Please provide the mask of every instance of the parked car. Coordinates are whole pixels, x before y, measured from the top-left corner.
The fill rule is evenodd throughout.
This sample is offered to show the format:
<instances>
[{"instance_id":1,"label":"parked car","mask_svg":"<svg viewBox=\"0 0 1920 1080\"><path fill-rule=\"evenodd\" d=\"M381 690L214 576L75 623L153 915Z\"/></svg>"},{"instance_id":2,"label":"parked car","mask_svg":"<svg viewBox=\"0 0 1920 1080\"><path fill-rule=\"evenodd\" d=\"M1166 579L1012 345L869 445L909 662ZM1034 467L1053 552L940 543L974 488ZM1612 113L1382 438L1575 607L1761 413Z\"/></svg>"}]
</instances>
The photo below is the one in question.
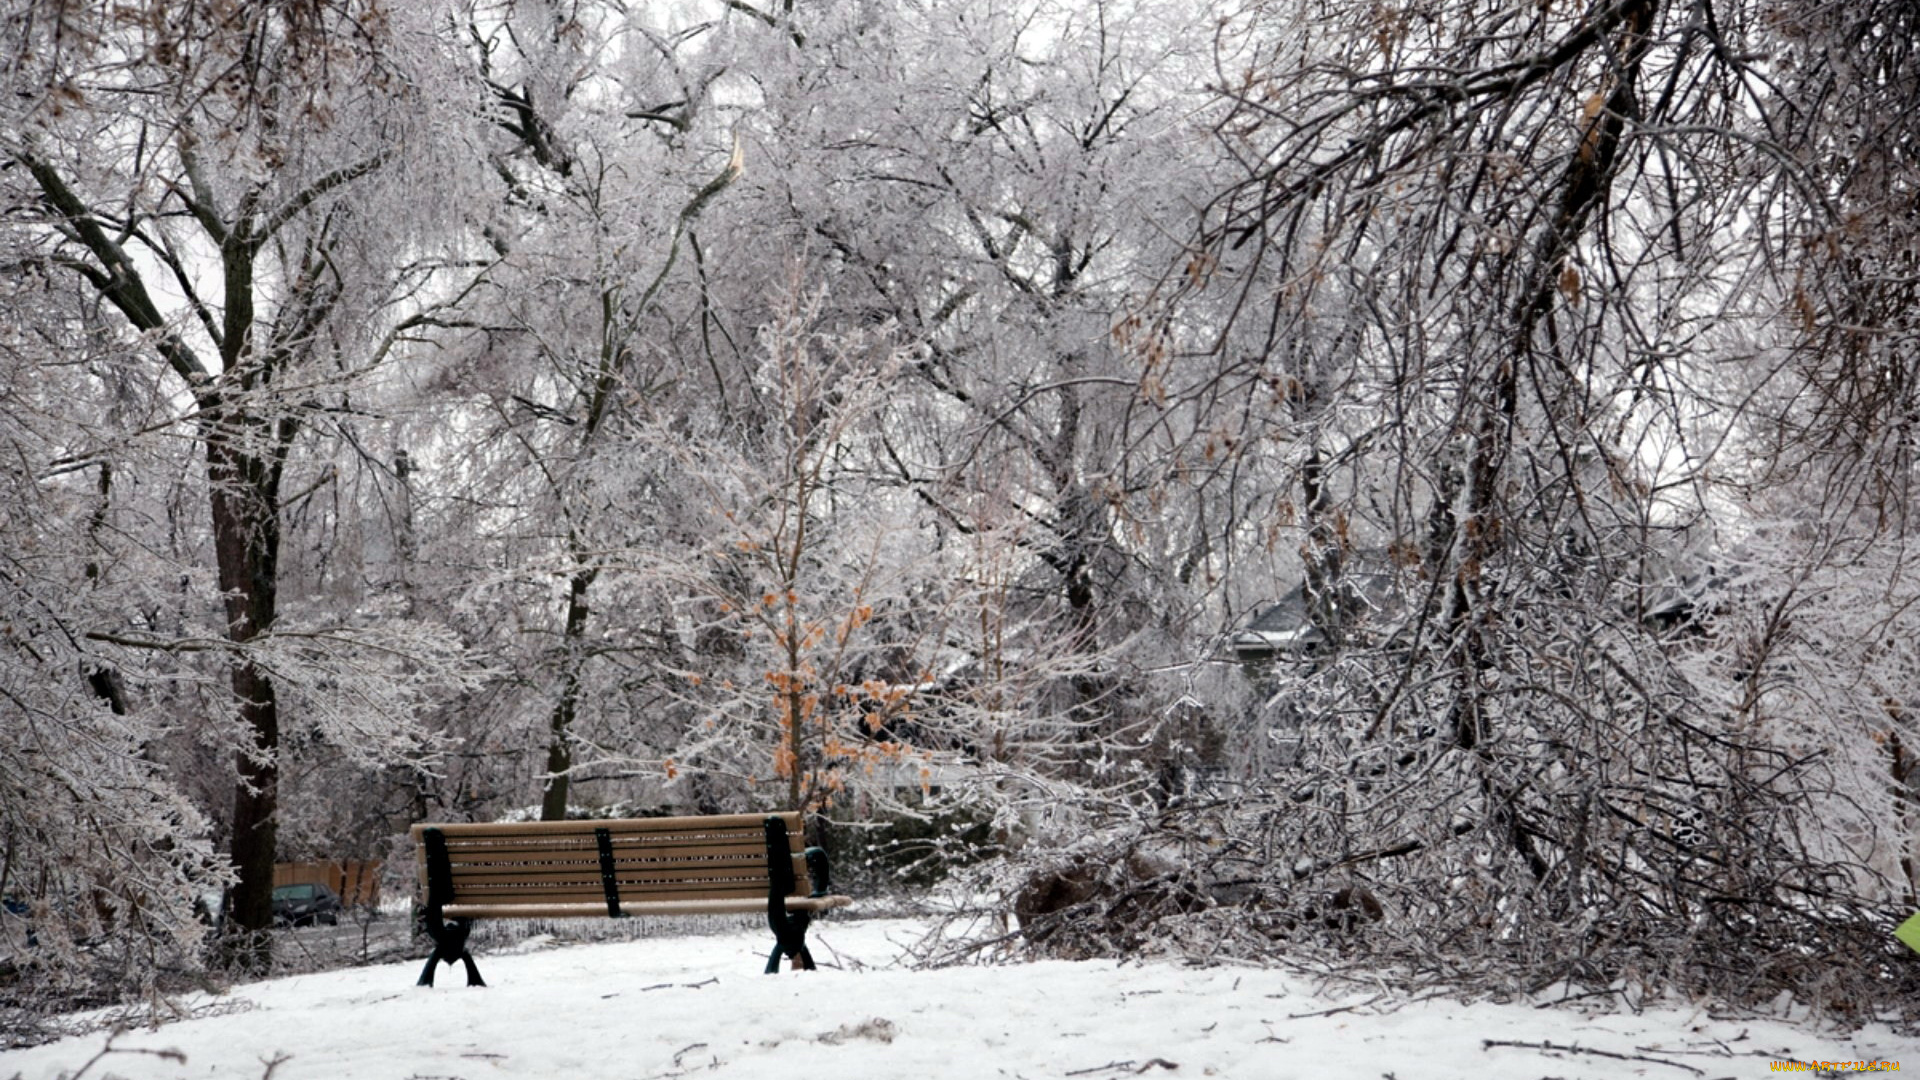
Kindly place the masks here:
<instances>
[{"instance_id":1,"label":"parked car","mask_svg":"<svg viewBox=\"0 0 1920 1080\"><path fill-rule=\"evenodd\" d=\"M328 886L315 883L301 883L274 887L272 898L272 912L275 925L305 926L320 922L337 926L343 905L339 897Z\"/></svg>"}]
</instances>

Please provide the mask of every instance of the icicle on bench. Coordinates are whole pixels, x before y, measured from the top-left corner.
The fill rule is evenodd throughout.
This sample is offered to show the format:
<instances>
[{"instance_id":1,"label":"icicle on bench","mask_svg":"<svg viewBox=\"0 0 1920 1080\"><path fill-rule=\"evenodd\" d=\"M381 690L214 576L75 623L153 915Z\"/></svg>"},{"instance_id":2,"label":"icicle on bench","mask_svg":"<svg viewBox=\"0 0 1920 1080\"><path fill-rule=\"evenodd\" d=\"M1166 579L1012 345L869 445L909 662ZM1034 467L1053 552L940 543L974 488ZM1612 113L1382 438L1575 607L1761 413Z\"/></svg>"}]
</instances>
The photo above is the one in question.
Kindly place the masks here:
<instances>
[{"instance_id":1,"label":"icicle on bench","mask_svg":"<svg viewBox=\"0 0 1920 1080\"><path fill-rule=\"evenodd\" d=\"M466 944L475 918L543 918L746 913L765 911L776 941L765 971L776 973L783 953L799 970L815 968L804 938L812 913L852 903L849 897L831 895L826 853L817 847L793 854L803 835L800 813L485 824L418 824L412 827L426 899L425 926L435 945L417 984L432 987L438 963L464 963L469 986L485 986ZM801 871L811 882L811 892L800 891Z\"/></svg>"}]
</instances>

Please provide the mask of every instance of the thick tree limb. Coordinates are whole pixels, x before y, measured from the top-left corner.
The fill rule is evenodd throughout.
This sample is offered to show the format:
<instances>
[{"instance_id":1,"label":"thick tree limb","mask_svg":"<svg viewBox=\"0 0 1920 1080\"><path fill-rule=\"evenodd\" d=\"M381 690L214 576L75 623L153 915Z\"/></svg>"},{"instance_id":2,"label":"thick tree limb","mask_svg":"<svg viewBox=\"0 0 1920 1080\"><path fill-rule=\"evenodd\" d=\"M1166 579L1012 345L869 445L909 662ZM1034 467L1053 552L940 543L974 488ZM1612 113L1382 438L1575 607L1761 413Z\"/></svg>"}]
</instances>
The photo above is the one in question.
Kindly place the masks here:
<instances>
[{"instance_id":1,"label":"thick tree limb","mask_svg":"<svg viewBox=\"0 0 1920 1080\"><path fill-rule=\"evenodd\" d=\"M127 317L136 330L155 335L158 350L177 374L198 393L211 382L210 373L189 345L167 327L166 321L149 294L140 275L120 247L103 229L100 222L49 163L28 152L19 155L40 188L44 202L55 211L99 264L98 272L85 272L91 282Z\"/></svg>"}]
</instances>

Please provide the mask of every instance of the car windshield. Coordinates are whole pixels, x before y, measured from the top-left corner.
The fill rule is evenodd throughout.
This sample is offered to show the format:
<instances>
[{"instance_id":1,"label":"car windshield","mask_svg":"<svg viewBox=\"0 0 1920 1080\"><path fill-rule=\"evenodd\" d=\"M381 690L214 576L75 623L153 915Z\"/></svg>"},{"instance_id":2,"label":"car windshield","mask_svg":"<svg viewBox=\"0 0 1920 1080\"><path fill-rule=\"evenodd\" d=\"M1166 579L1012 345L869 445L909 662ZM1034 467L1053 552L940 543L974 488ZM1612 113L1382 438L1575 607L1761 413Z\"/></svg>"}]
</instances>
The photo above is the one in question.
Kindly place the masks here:
<instances>
[{"instance_id":1,"label":"car windshield","mask_svg":"<svg viewBox=\"0 0 1920 1080\"><path fill-rule=\"evenodd\" d=\"M312 899L315 894L315 886L309 884L278 886L274 891L274 898L284 900L303 900Z\"/></svg>"}]
</instances>

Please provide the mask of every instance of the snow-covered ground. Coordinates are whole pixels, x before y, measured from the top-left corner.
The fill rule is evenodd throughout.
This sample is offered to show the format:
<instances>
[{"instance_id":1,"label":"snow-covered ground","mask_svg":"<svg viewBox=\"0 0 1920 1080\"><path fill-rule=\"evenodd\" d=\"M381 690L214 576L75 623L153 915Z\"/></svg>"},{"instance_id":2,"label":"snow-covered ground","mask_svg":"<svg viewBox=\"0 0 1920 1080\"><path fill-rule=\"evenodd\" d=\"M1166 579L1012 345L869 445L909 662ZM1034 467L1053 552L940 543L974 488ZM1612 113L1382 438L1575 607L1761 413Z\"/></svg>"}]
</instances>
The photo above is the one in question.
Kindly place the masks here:
<instances>
[{"instance_id":1,"label":"snow-covered ground","mask_svg":"<svg viewBox=\"0 0 1920 1080\"><path fill-rule=\"evenodd\" d=\"M1406 999L1378 990L1328 989L1299 974L1237 966L1193 967L1174 963L1052 962L915 971L893 963L922 930L910 921L878 920L817 924L811 937L823 971L759 975L770 935L748 931L549 948L479 955L489 987L468 989L458 968L441 967L438 989L415 989L416 963L280 978L185 1002L196 1018L111 1036L98 1033L0 1055L0 1078L172 1078L430 1080L509 1078L912 1078L916 1080L1167 1077L1537 1080L1544 1077L1750 1078L1771 1072L1774 1061L1890 1061L1920 1072L1920 1043L1877 1025L1851 1034L1781 1019L1724 1017L1705 1007L1661 1007L1635 1013Z\"/></svg>"}]
</instances>

